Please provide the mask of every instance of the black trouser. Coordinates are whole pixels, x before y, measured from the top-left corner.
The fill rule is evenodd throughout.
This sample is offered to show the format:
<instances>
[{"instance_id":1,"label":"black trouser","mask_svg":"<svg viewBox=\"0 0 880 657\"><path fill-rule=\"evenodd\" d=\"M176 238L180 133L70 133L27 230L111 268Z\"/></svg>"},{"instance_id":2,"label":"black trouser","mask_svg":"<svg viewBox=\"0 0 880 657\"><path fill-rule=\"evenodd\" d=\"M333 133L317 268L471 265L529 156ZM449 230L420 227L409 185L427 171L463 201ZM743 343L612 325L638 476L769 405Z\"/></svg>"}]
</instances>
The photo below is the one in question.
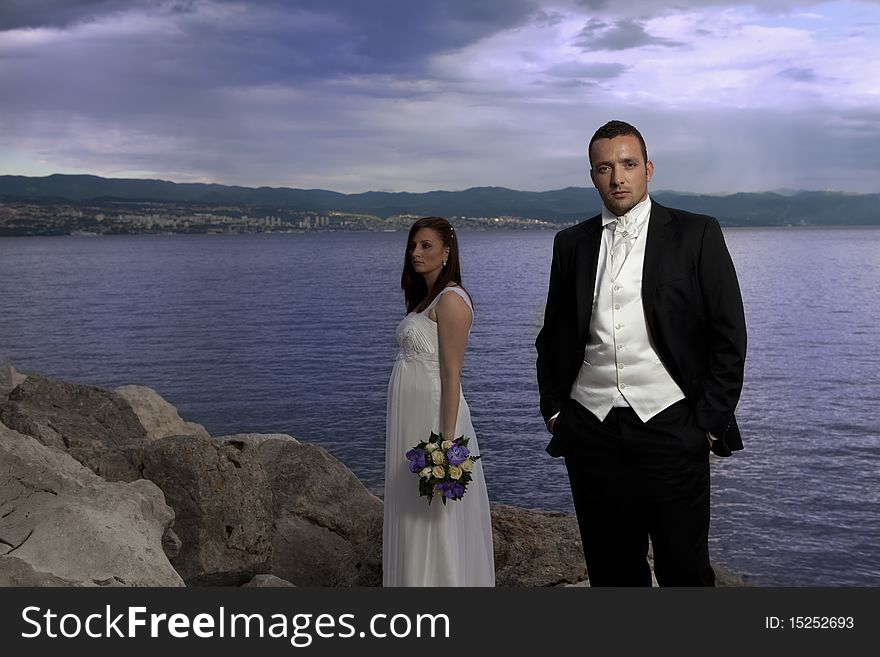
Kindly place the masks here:
<instances>
[{"instance_id":1,"label":"black trouser","mask_svg":"<svg viewBox=\"0 0 880 657\"><path fill-rule=\"evenodd\" d=\"M647 560L649 536L653 547L654 573L660 586L714 586L715 577L709 561L708 534L710 515L710 492L707 436L695 423L692 412L684 400L674 404L644 423L631 408L613 408L602 422L576 401L568 400L554 426L554 432L562 442L591 586L652 586L651 575Z\"/></svg>"}]
</instances>

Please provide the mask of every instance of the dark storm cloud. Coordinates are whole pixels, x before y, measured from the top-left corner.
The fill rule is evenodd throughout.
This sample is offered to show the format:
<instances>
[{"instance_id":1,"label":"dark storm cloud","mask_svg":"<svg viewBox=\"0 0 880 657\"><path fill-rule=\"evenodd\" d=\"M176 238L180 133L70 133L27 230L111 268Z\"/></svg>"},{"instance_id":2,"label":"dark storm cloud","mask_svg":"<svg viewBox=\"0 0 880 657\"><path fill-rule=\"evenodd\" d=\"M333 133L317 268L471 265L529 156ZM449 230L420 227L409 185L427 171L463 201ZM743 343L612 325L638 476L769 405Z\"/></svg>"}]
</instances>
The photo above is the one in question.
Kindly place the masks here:
<instances>
[{"instance_id":1,"label":"dark storm cloud","mask_svg":"<svg viewBox=\"0 0 880 657\"><path fill-rule=\"evenodd\" d=\"M67 28L140 11L146 16L172 17L189 37L193 48L218 47L236 56L229 61L233 75L244 54L249 62L248 74L269 75L274 69L281 78L293 75L334 75L376 73L418 73L428 58L439 53L452 52L496 33L522 24L539 10L538 0L434 0L427 2L404 0L252 0L246 3L235 0L89 0L73 2L69 0L4 0L0 6L0 31L19 28ZM238 47L248 52L236 52Z\"/></svg>"},{"instance_id":2,"label":"dark storm cloud","mask_svg":"<svg viewBox=\"0 0 880 657\"><path fill-rule=\"evenodd\" d=\"M343 26L349 37L349 46L357 61L376 70L395 72L417 69L428 57L440 53L454 51L501 31L520 25L538 9L537 3L531 0L513 0L502 2L495 0L443 0L431 2L415 2L411 0L382 0L378 2L364 2L360 0L344 0L333 2L322 0L300 0L295 6L321 14L327 14Z\"/></svg>"},{"instance_id":3,"label":"dark storm cloud","mask_svg":"<svg viewBox=\"0 0 880 657\"><path fill-rule=\"evenodd\" d=\"M151 68L150 59L160 63L173 57L187 62L187 70L175 71L163 66L162 71L174 77L191 75L195 84L211 84L210 79L198 79L206 74L219 81L235 84L246 79L249 84L284 83L296 80L380 74L417 76L424 73L425 63L434 55L455 51L475 42L528 21L539 8L536 0L440 0L422 3L408 0L292 0L251 0L247 2L232 0L88 0L80 3L67 0L4 0L0 7L0 30L45 27L67 30L114 19L165 21L175 27L166 34L150 35L149 50L142 49L136 36L131 43L114 43L115 57L130 59L135 66ZM87 52L89 44L79 44Z\"/></svg>"},{"instance_id":4,"label":"dark storm cloud","mask_svg":"<svg viewBox=\"0 0 880 657\"><path fill-rule=\"evenodd\" d=\"M26 39L0 50L0 57L17 59L16 67L0 68L0 85L18 92L3 100L8 112L17 107L22 118L39 106L53 109L63 106L67 112L95 117L190 116L218 117L226 112L218 95L231 88L287 87L304 91L319 88L327 95L408 98L421 96L420 80L427 77L426 64L435 54L450 52L528 20L537 9L534 0L442 0L433 2L337 0L252 0L245 3L232 0L175 0L134 2L115 0L68 1L54 0L14 1L1 4L5 26L66 26L51 39L51 47L41 47ZM338 82L345 90L329 88Z\"/></svg>"},{"instance_id":5,"label":"dark storm cloud","mask_svg":"<svg viewBox=\"0 0 880 657\"><path fill-rule=\"evenodd\" d=\"M231 41L248 50L247 60L260 64L265 72L276 70L280 77L328 77L377 74L398 75L421 75L428 59L438 54L453 52L496 33L519 25L528 20L538 8L536 0L441 0L429 2L415 2L408 0L380 0L368 2L361 0L260 0L249 3L254 12L242 22L219 23L213 35L198 23L198 37L225 43ZM235 1L219 0L215 4L235 6Z\"/></svg>"},{"instance_id":6,"label":"dark storm cloud","mask_svg":"<svg viewBox=\"0 0 880 657\"><path fill-rule=\"evenodd\" d=\"M590 20L578 35L578 39L575 44L586 51L612 50L617 51L652 45L671 47L683 47L684 43L648 34L642 24L633 20L622 20L616 21L612 24L595 18Z\"/></svg>"},{"instance_id":7,"label":"dark storm cloud","mask_svg":"<svg viewBox=\"0 0 880 657\"><path fill-rule=\"evenodd\" d=\"M3 0L0 4L0 31L23 28L39 28L43 27L60 28L91 21L124 11L160 5L184 7L190 3L181 1L171 2L157 2L153 0Z\"/></svg>"}]
</instances>

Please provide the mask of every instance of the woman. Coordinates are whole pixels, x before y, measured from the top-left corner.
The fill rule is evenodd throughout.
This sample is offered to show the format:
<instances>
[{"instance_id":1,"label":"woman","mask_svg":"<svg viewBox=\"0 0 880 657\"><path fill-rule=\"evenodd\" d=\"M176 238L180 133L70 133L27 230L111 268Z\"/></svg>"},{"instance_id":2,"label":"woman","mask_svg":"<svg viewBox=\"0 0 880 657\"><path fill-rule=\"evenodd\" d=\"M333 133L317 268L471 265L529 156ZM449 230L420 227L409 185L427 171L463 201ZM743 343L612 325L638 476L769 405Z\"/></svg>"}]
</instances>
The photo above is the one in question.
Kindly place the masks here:
<instances>
[{"instance_id":1,"label":"woman","mask_svg":"<svg viewBox=\"0 0 880 657\"><path fill-rule=\"evenodd\" d=\"M462 288L457 240L449 221L440 217L426 217L414 222L409 232L401 282L408 312L396 329L399 352L389 383L387 409L383 548L383 586L495 586L492 533L488 497L480 460L474 464L472 479L463 498L443 504L437 499L430 505L419 495L417 475L411 473L405 453L418 443L427 440L432 432L452 441L461 435L469 438L468 448L472 454L480 454L467 405L461 390L460 376L474 310L467 292Z\"/></svg>"}]
</instances>

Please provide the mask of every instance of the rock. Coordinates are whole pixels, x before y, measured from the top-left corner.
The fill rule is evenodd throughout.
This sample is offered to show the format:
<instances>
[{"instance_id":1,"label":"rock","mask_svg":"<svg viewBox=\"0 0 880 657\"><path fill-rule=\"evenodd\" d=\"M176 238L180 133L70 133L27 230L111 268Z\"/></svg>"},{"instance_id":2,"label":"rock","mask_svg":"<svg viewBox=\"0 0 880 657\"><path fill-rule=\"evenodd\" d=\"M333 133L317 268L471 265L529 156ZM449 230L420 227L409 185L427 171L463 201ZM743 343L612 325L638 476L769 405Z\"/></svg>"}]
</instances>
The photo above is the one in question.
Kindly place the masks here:
<instances>
[{"instance_id":1,"label":"rock","mask_svg":"<svg viewBox=\"0 0 880 657\"><path fill-rule=\"evenodd\" d=\"M256 575L248 582L242 585L242 587L294 587L295 585L285 580L270 574L265 574L263 575Z\"/></svg>"},{"instance_id":2,"label":"rock","mask_svg":"<svg viewBox=\"0 0 880 657\"><path fill-rule=\"evenodd\" d=\"M182 545L182 543L180 539L170 526L165 532L162 538L162 548L168 558L173 559L178 556Z\"/></svg>"},{"instance_id":3,"label":"rock","mask_svg":"<svg viewBox=\"0 0 880 657\"><path fill-rule=\"evenodd\" d=\"M211 439L202 426L183 421L175 409L150 388L126 386L119 392L51 380L33 375L11 392L7 402L0 404L0 421L17 430L35 437L44 444L64 450L106 480L128 482L146 478L158 485L176 516L174 531L163 535L162 545L168 550L167 557L189 585L239 585L256 575L270 571L273 527L271 493L262 466L231 445L221 445ZM191 435L163 435L176 428Z\"/></svg>"},{"instance_id":4,"label":"rock","mask_svg":"<svg viewBox=\"0 0 880 657\"><path fill-rule=\"evenodd\" d=\"M140 444L147 440L147 433L127 400L117 393L93 386L86 386L48 379L38 375L31 375L8 394L8 400L0 404L0 422L17 431L32 436L46 445L63 449L103 444L112 446Z\"/></svg>"},{"instance_id":5,"label":"rock","mask_svg":"<svg viewBox=\"0 0 880 657\"><path fill-rule=\"evenodd\" d=\"M141 446L109 446L99 443L77 447L72 447L67 451L71 456L98 475L109 481L132 481L143 478L143 454Z\"/></svg>"},{"instance_id":6,"label":"rock","mask_svg":"<svg viewBox=\"0 0 880 657\"><path fill-rule=\"evenodd\" d=\"M32 437L23 435L0 424L0 528L0 586L183 586L183 581L171 565L162 548L162 540L175 515L165 503L162 493L152 482L141 480L129 483L107 483L65 453L45 446Z\"/></svg>"},{"instance_id":7,"label":"rock","mask_svg":"<svg viewBox=\"0 0 880 657\"><path fill-rule=\"evenodd\" d=\"M16 371L8 357L4 355L0 355L0 396L6 396L16 387L26 379L26 375L21 374Z\"/></svg>"},{"instance_id":8,"label":"rock","mask_svg":"<svg viewBox=\"0 0 880 657\"><path fill-rule=\"evenodd\" d=\"M240 445L245 452L252 451L267 473L272 492L274 529L272 573L299 586L349 586L362 584L359 571L349 569L351 551L370 537L370 530L382 516L382 502L365 487L350 470L322 447L303 443L287 435L240 434L216 439L230 445Z\"/></svg>"},{"instance_id":9,"label":"rock","mask_svg":"<svg viewBox=\"0 0 880 657\"><path fill-rule=\"evenodd\" d=\"M176 515L174 530L180 541L179 553L171 557L171 562L189 586L231 585L237 586L251 579L254 575L269 573L272 561L272 496L266 474L260 464L236 446L193 436L172 436L153 441L125 454L127 461L136 460L135 451L139 451L139 471L161 489Z\"/></svg>"},{"instance_id":10,"label":"rock","mask_svg":"<svg viewBox=\"0 0 880 657\"><path fill-rule=\"evenodd\" d=\"M383 578L382 557L383 525L383 518L381 514L375 517L369 529L365 540L352 545L351 550L343 556L340 562L336 577L329 584L335 586L381 587Z\"/></svg>"},{"instance_id":11,"label":"rock","mask_svg":"<svg viewBox=\"0 0 880 657\"><path fill-rule=\"evenodd\" d=\"M715 571L716 581L716 587L743 587L748 586L747 582L739 575L718 564L712 564L713 570Z\"/></svg>"},{"instance_id":12,"label":"rock","mask_svg":"<svg viewBox=\"0 0 880 657\"><path fill-rule=\"evenodd\" d=\"M552 512L538 512L500 504L492 506L492 513L495 547L497 586L589 586L578 525L576 516ZM747 585L741 577L726 568L713 563L717 587L735 587ZM532 541L544 531L553 538L552 544L536 548ZM659 586L653 574L653 553L649 543L647 560L652 570L653 587ZM512 562L520 562L520 567L511 568ZM554 584L554 578L559 575L560 579ZM546 527L542 528L543 523L549 523Z\"/></svg>"},{"instance_id":13,"label":"rock","mask_svg":"<svg viewBox=\"0 0 880 657\"><path fill-rule=\"evenodd\" d=\"M496 571L496 585L500 587L529 586L546 587L564 585L586 585L586 571L577 522L574 516L561 513L536 511L508 505L492 504L491 512ZM382 519L381 515L374 519L366 540L355 545L342 559L340 572L345 574L347 579L332 585L382 586Z\"/></svg>"},{"instance_id":14,"label":"rock","mask_svg":"<svg viewBox=\"0 0 880 657\"><path fill-rule=\"evenodd\" d=\"M536 586L543 587L578 583L587 579L586 569L576 516L555 512L535 511L502 504L493 504L491 508L496 574L496 586Z\"/></svg>"},{"instance_id":15,"label":"rock","mask_svg":"<svg viewBox=\"0 0 880 657\"><path fill-rule=\"evenodd\" d=\"M160 438L137 446L119 446L93 445L71 449L70 454L97 474L111 481L131 481L142 478L151 480L162 490L168 503L175 511L174 537L167 537L163 542L169 559L189 586L240 585L258 574L268 573L271 568L274 532L272 495L264 468L255 458L254 450L243 451L240 445L226 444L216 440L189 435Z\"/></svg>"},{"instance_id":16,"label":"rock","mask_svg":"<svg viewBox=\"0 0 880 657\"><path fill-rule=\"evenodd\" d=\"M303 444L294 437L288 434L278 433L241 433L239 434L218 436L214 439L221 442L231 441L249 445L248 446L258 450L262 444L268 441L275 441L290 442L298 444Z\"/></svg>"},{"instance_id":17,"label":"rock","mask_svg":"<svg viewBox=\"0 0 880 657\"><path fill-rule=\"evenodd\" d=\"M184 421L179 415L177 409L169 403L154 390L146 386L129 385L115 388L115 392L121 395L128 401L146 431L148 438L152 440L173 435L193 435L203 438L210 438L209 434L203 426L197 423Z\"/></svg>"}]
</instances>

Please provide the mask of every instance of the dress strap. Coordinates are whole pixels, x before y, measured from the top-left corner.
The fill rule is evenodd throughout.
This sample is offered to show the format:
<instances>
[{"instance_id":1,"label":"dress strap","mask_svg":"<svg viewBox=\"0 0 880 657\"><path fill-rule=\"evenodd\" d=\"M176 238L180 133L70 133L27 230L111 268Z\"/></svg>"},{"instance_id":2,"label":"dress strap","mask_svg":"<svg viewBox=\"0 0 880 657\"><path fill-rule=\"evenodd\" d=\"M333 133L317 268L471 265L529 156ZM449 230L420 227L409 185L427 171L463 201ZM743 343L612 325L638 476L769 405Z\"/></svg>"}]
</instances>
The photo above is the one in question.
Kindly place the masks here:
<instances>
[{"instance_id":1,"label":"dress strap","mask_svg":"<svg viewBox=\"0 0 880 657\"><path fill-rule=\"evenodd\" d=\"M440 292L423 312L426 313L438 302L442 295L448 292L454 292L463 299L470 310L473 323L474 317L474 311L471 299L467 293L460 286L449 286L440 291Z\"/></svg>"}]
</instances>

